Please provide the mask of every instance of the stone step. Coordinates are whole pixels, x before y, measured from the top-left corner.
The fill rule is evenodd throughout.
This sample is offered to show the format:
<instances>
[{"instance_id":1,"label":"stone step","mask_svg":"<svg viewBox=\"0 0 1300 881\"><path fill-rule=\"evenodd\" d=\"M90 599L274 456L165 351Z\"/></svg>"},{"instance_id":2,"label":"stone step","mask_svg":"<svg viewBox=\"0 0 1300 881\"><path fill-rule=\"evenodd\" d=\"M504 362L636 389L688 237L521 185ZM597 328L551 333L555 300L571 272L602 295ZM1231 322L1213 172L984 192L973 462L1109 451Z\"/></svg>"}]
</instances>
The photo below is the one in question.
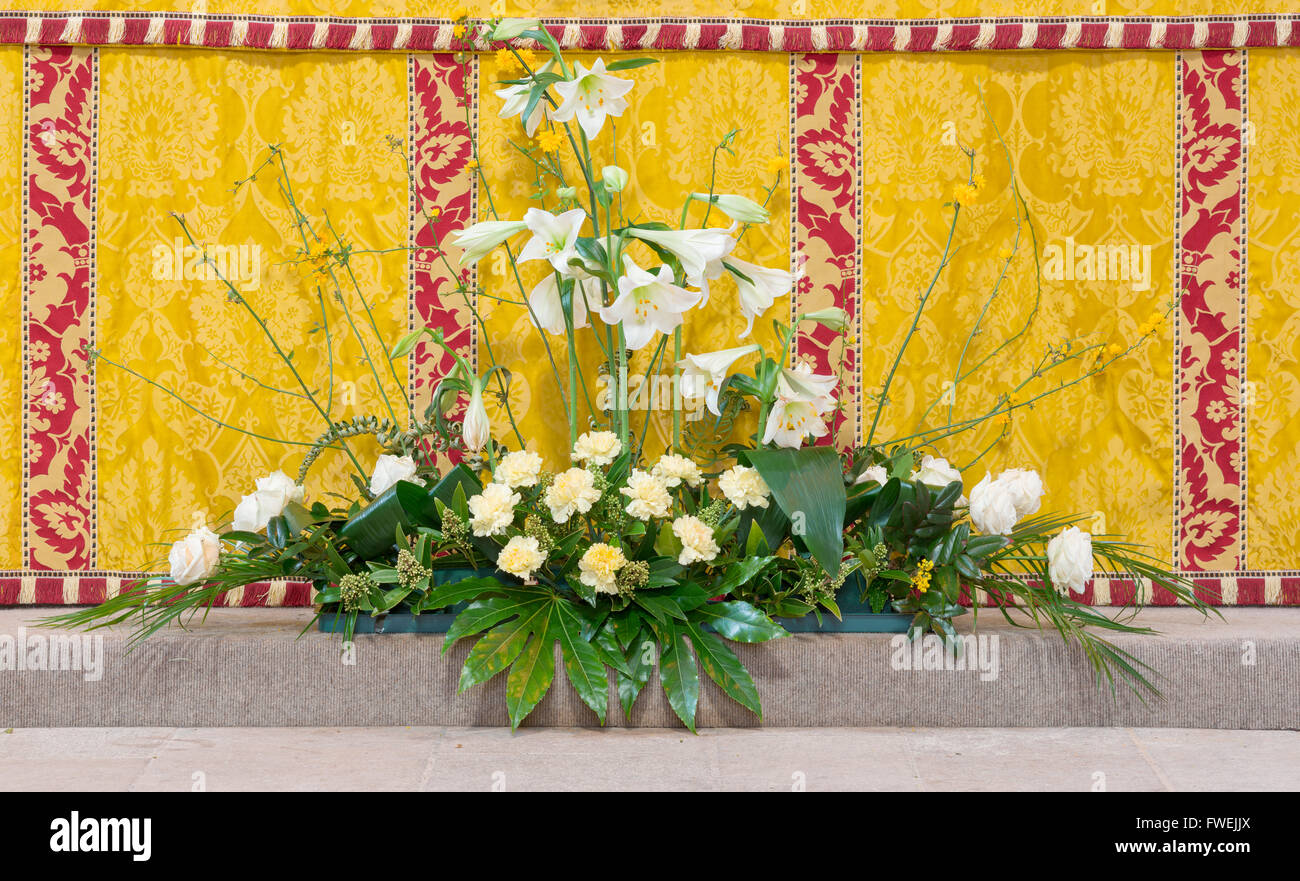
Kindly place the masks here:
<instances>
[{"instance_id":1,"label":"stone step","mask_svg":"<svg viewBox=\"0 0 1300 881\"><path fill-rule=\"evenodd\" d=\"M1300 729L1300 608L1224 608L1225 622L1184 608L1148 608L1135 621L1162 631L1160 636L1115 635L1110 640L1156 670L1165 700L1144 702L1120 687L1117 694L1098 686L1083 654L1053 633L1008 626L997 613L983 610L964 665L922 647L919 653L887 634L798 634L763 645L736 647L755 680L765 709L762 721L729 700L703 676L697 723L710 727L772 726L1021 727L1103 726L1267 729ZM79 670L12 669L15 643L54 649L67 632L34 627L35 618L63 609L0 609L0 720L4 727L125 726L210 727L241 726L505 726L504 676L459 696L455 689L469 642L464 640L442 656L442 636L413 634L358 636L351 657L342 654L339 637L310 630L299 638L312 613L303 609L213 609L205 623L158 633L128 652L125 629L94 631ZM557 664L557 683L525 724L540 726L598 726L595 714L578 700ZM672 727L679 725L654 677L626 721L611 687L609 726Z\"/></svg>"}]
</instances>

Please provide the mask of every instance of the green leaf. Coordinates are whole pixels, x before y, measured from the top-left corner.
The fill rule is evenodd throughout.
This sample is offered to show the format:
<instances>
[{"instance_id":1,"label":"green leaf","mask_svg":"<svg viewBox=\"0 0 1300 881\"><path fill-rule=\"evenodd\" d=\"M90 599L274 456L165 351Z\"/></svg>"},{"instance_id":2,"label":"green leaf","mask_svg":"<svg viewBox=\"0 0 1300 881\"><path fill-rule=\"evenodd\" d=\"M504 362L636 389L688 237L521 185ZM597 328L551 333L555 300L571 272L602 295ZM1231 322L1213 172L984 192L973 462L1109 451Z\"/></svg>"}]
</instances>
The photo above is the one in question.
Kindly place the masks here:
<instances>
[{"instance_id":1,"label":"green leaf","mask_svg":"<svg viewBox=\"0 0 1300 881\"><path fill-rule=\"evenodd\" d=\"M753 578L770 565L776 558L772 556L764 557L750 557L729 566L721 579L706 592L711 596L720 596L725 595L749 582Z\"/></svg>"},{"instance_id":2,"label":"green leaf","mask_svg":"<svg viewBox=\"0 0 1300 881\"><path fill-rule=\"evenodd\" d=\"M707 604L691 611L692 620L707 624L715 631L730 640L745 643L758 643L789 635L786 631L761 611L745 601L727 601Z\"/></svg>"},{"instance_id":3,"label":"green leaf","mask_svg":"<svg viewBox=\"0 0 1300 881\"><path fill-rule=\"evenodd\" d=\"M625 675L631 675L631 670L627 663L612 627L602 627L591 637L591 642L599 653L604 663Z\"/></svg>"},{"instance_id":4,"label":"green leaf","mask_svg":"<svg viewBox=\"0 0 1300 881\"><path fill-rule=\"evenodd\" d=\"M843 536L846 496L841 461L838 453L832 447L808 447L797 449L759 449L747 451L745 455L751 465L757 469L771 490L774 499L794 527L803 526L801 538L813 556L827 573L838 573L843 554Z\"/></svg>"},{"instance_id":5,"label":"green leaf","mask_svg":"<svg viewBox=\"0 0 1300 881\"><path fill-rule=\"evenodd\" d=\"M554 639L560 643L567 678L584 703L595 712L603 725L606 718L608 691L608 681L605 666L597 649L589 642L582 638L583 620L568 601L557 599L548 644Z\"/></svg>"},{"instance_id":6,"label":"green leaf","mask_svg":"<svg viewBox=\"0 0 1300 881\"><path fill-rule=\"evenodd\" d=\"M542 631L525 647L513 664L507 677L506 700L512 730L517 728L522 721L543 698L553 682L554 670L553 640Z\"/></svg>"},{"instance_id":7,"label":"green leaf","mask_svg":"<svg viewBox=\"0 0 1300 881\"><path fill-rule=\"evenodd\" d=\"M626 717L630 720L631 709L655 667L658 653L658 645L646 630L640 629L632 638L627 648L627 657L626 664L629 669L627 675L620 673L618 677L618 688L619 698Z\"/></svg>"},{"instance_id":8,"label":"green leaf","mask_svg":"<svg viewBox=\"0 0 1300 881\"><path fill-rule=\"evenodd\" d=\"M638 68L652 64L658 63L657 59L641 57L637 58L621 59L611 62L606 66L606 70L610 72L633 69Z\"/></svg>"},{"instance_id":9,"label":"green leaf","mask_svg":"<svg viewBox=\"0 0 1300 881\"><path fill-rule=\"evenodd\" d=\"M748 535L745 544L745 553L747 557L761 556L766 554L770 551L770 547L759 524L755 520L750 520Z\"/></svg>"},{"instance_id":10,"label":"green leaf","mask_svg":"<svg viewBox=\"0 0 1300 881\"><path fill-rule=\"evenodd\" d=\"M882 527L889 522L899 499L902 487L902 481L896 477L890 479L881 490L873 502L865 523L869 527Z\"/></svg>"},{"instance_id":11,"label":"green leaf","mask_svg":"<svg viewBox=\"0 0 1300 881\"><path fill-rule=\"evenodd\" d=\"M529 604L537 602L535 597L525 598L513 595L502 597L491 597L474 602L456 616L446 633L442 650L444 654L458 639L479 633L513 616L521 613Z\"/></svg>"},{"instance_id":12,"label":"green leaf","mask_svg":"<svg viewBox=\"0 0 1300 881\"><path fill-rule=\"evenodd\" d=\"M363 560L373 559L388 552L394 545L394 536L397 529L402 527L411 528L426 521L423 514L428 491L416 484L406 481L400 481L356 514L349 518L339 531L339 537Z\"/></svg>"},{"instance_id":13,"label":"green leaf","mask_svg":"<svg viewBox=\"0 0 1300 881\"><path fill-rule=\"evenodd\" d=\"M661 684L674 712L689 730L695 733L695 716L698 704L699 688L699 678L695 657L681 630L672 625L663 626L652 624L660 643L659 673Z\"/></svg>"},{"instance_id":14,"label":"green leaf","mask_svg":"<svg viewBox=\"0 0 1300 881\"><path fill-rule=\"evenodd\" d=\"M653 618L661 624L666 624L670 618L686 621L686 614L674 599L649 593L638 593L634 595L637 604L651 614Z\"/></svg>"},{"instance_id":15,"label":"green leaf","mask_svg":"<svg viewBox=\"0 0 1300 881\"><path fill-rule=\"evenodd\" d=\"M494 578L486 577L473 577L459 580L436 586L429 591L421 605L422 611L443 608L461 602L471 601L485 593L511 590L515 596L520 592L518 588L512 588ZM535 593L539 598L547 594L539 591Z\"/></svg>"},{"instance_id":16,"label":"green leaf","mask_svg":"<svg viewBox=\"0 0 1300 881\"><path fill-rule=\"evenodd\" d=\"M700 667L730 697L762 718L760 697L752 678L738 658L716 634L703 631L696 624L688 624L690 638L699 660Z\"/></svg>"},{"instance_id":17,"label":"green leaf","mask_svg":"<svg viewBox=\"0 0 1300 881\"><path fill-rule=\"evenodd\" d=\"M462 669L457 693L462 693L471 687L486 681L506 669L524 648L538 617L544 613L548 604L540 601L525 614L499 625L480 638L471 650Z\"/></svg>"}]
</instances>

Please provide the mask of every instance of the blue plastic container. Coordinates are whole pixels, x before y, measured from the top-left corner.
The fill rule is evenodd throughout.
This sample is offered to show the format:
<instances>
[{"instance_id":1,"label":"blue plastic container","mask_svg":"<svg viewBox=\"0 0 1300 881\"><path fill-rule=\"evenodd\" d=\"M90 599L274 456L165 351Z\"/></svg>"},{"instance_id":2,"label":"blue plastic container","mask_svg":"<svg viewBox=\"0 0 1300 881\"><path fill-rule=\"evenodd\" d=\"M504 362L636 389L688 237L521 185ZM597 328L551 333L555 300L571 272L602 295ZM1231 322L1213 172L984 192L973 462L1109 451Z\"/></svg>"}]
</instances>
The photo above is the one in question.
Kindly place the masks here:
<instances>
[{"instance_id":1,"label":"blue plastic container","mask_svg":"<svg viewBox=\"0 0 1300 881\"><path fill-rule=\"evenodd\" d=\"M838 619L822 609L820 623L816 615L811 614L798 618L775 618L774 620L788 631L794 633L820 632L837 633L906 633L912 621L913 615L894 612L889 604L879 613L873 612L868 603L860 599L864 589L863 576L855 572L845 582L837 593L836 600L843 617Z\"/></svg>"}]
</instances>

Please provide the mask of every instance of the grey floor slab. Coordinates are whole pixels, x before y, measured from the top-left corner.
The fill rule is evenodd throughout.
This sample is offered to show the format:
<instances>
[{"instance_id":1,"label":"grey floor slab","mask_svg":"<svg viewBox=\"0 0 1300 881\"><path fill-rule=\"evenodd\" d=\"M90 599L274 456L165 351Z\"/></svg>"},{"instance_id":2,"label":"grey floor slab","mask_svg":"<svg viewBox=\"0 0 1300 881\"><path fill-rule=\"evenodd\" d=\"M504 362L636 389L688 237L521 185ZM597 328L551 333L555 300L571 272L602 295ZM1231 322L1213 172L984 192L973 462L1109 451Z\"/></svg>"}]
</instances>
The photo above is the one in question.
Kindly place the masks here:
<instances>
[{"instance_id":1,"label":"grey floor slab","mask_svg":"<svg viewBox=\"0 0 1300 881\"><path fill-rule=\"evenodd\" d=\"M736 790L759 791L1179 791L1292 790L1300 788L1300 732L1197 729L1055 728L840 728L708 729L696 737L676 729L539 728L511 733L508 729L477 727L300 728L18 729L0 735L0 791L188 791L361 791L368 790L477 791Z\"/></svg>"}]
</instances>

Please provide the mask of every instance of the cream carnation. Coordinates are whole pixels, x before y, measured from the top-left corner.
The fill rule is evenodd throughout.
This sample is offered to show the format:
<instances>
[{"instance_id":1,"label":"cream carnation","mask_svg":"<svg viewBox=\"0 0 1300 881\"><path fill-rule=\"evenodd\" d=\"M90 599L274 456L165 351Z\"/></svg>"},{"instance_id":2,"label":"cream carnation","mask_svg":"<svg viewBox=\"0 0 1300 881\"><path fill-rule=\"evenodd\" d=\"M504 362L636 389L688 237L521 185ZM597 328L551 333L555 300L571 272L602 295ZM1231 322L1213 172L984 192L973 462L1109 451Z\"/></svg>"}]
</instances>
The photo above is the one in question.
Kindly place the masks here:
<instances>
[{"instance_id":1,"label":"cream carnation","mask_svg":"<svg viewBox=\"0 0 1300 881\"><path fill-rule=\"evenodd\" d=\"M1006 535L1013 531L1018 520L1014 495L1004 484L994 480L990 474L987 474L971 492L970 507L970 516L973 523L981 532L991 535Z\"/></svg>"},{"instance_id":2,"label":"cream carnation","mask_svg":"<svg viewBox=\"0 0 1300 881\"><path fill-rule=\"evenodd\" d=\"M481 493L468 499L468 506L471 516L471 525L474 535L482 537L503 534L514 521L514 506L520 502L520 495L504 484L489 483Z\"/></svg>"},{"instance_id":3,"label":"cream carnation","mask_svg":"<svg viewBox=\"0 0 1300 881\"><path fill-rule=\"evenodd\" d=\"M1092 536L1072 526L1065 528L1048 542L1047 549L1050 579L1055 589L1065 596L1069 591L1082 592L1088 580L1093 574Z\"/></svg>"},{"instance_id":4,"label":"cream carnation","mask_svg":"<svg viewBox=\"0 0 1300 881\"><path fill-rule=\"evenodd\" d=\"M657 477L644 471L634 470L628 478L627 485L619 491L630 499L625 509L628 514L639 520L646 521L653 517L666 517L670 512L672 499L666 487Z\"/></svg>"},{"instance_id":5,"label":"cream carnation","mask_svg":"<svg viewBox=\"0 0 1300 881\"><path fill-rule=\"evenodd\" d=\"M671 454L666 454L659 459L653 467L651 472L655 477L659 478L666 487L673 488L684 482L689 486L693 488L700 486L702 479L698 466L694 461L687 457Z\"/></svg>"},{"instance_id":6,"label":"cream carnation","mask_svg":"<svg viewBox=\"0 0 1300 881\"><path fill-rule=\"evenodd\" d=\"M615 594L619 592L616 582L618 571L628 562L621 548L603 543L594 543L584 554L579 563L581 583L593 588L597 593Z\"/></svg>"},{"instance_id":7,"label":"cream carnation","mask_svg":"<svg viewBox=\"0 0 1300 881\"><path fill-rule=\"evenodd\" d=\"M517 451L505 455L498 464L493 479L512 488L519 488L536 486L540 477L543 461L540 455L527 451Z\"/></svg>"},{"instance_id":8,"label":"cream carnation","mask_svg":"<svg viewBox=\"0 0 1300 881\"><path fill-rule=\"evenodd\" d=\"M530 536L513 536L500 552L497 561L498 569L525 581L529 581L533 575L545 562L546 555L542 552L537 538Z\"/></svg>"},{"instance_id":9,"label":"cream carnation","mask_svg":"<svg viewBox=\"0 0 1300 881\"><path fill-rule=\"evenodd\" d=\"M767 508L770 489L756 469L747 466L737 465L722 474L719 478L719 488L730 503L740 510L753 506Z\"/></svg>"},{"instance_id":10,"label":"cream carnation","mask_svg":"<svg viewBox=\"0 0 1300 881\"><path fill-rule=\"evenodd\" d=\"M622 449L622 445L615 433L608 431L586 432L578 438L574 446L571 456L574 461L583 462L600 466L611 464L620 453Z\"/></svg>"},{"instance_id":11,"label":"cream carnation","mask_svg":"<svg viewBox=\"0 0 1300 881\"><path fill-rule=\"evenodd\" d=\"M678 564L686 565L696 562L707 562L713 560L720 550L714 538L713 529L697 517L686 515L673 520L672 533L681 541L683 548L678 557Z\"/></svg>"},{"instance_id":12,"label":"cream carnation","mask_svg":"<svg viewBox=\"0 0 1300 881\"><path fill-rule=\"evenodd\" d=\"M550 510L552 518L556 523L565 523L575 514L588 512L600 498L600 492L595 487L593 474L581 468L571 468L557 475L545 493L544 500Z\"/></svg>"}]
</instances>

